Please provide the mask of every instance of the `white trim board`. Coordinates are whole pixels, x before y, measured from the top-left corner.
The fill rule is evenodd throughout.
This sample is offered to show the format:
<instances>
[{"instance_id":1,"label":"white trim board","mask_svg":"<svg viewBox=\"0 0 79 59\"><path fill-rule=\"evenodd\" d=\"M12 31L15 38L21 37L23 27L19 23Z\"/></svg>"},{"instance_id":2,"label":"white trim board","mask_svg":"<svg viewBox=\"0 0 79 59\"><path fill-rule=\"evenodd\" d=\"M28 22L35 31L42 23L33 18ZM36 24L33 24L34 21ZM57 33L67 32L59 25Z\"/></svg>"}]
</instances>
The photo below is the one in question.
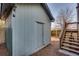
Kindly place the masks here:
<instances>
[{"instance_id":1,"label":"white trim board","mask_svg":"<svg viewBox=\"0 0 79 59\"><path fill-rule=\"evenodd\" d=\"M25 53L25 56L32 56L32 54L36 53L42 49L48 46L49 45L51 44L49 43L45 45L44 45L40 48L37 49L30 54L26 55Z\"/></svg>"}]
</instances>

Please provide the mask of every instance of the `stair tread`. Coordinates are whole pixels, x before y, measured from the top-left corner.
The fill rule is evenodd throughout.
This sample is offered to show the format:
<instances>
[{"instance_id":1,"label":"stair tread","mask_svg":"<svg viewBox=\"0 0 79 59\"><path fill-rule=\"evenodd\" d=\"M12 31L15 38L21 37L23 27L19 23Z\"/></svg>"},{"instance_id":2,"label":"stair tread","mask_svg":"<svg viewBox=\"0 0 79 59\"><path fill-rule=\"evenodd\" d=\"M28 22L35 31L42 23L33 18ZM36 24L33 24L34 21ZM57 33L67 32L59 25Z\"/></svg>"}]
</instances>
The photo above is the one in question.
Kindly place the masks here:
<instances>
[{"instance_id":1,"label":"stair tread","mask_svg":"<svg viewBox=\"0 0 79 59\"><path fill-rule=\"evenodd\" d=\"M69 48L65 47L60 47L63 49L64 49L74 52L79 53L79 51Z\"/></svg>"},{"instance_id":2,"label":"stair tread","mask_svg":"<svg viewBox=\"0 0 79 59\"><path fill-rule=\"evenodd\" d=\"M75 42L65 41L62 43L67 43L79 45L79 43Z\"/></svg>"},{"instance_id":3,"label":"stair tread","mask_svg":"<svg viewBox=\"0 0 79 59\"><path fill-rule=\"evenodd\" d=\"M75 42L79 43L79 39L78 41L70 40L68 41Z\"/></svg>"},{"instance_id":4,"label":"stair tread","mask_svg":"<svg viewBox=\"0 0 79 59\"><path fill-rule=\"evenodd\" d=\"M61 45L61 49L67 50L71 52L75 53L79 55L79 39L77 42L78 37L77 30L74 30L66 29L64 34L62 35L64 35L62 39L63 40ZM67 41L67 39L68 39L68 40Z\"/></svg>"},{"instance_id":5,"label":"stair tread","mask_svg":"<svg viewBox=\"0 0 79 59\"><path fill-rule=\"evenodd\" d=\"M72 45L64 43L62 45L74 48L75 49L79 49L79 47L75 45Z\"/></svg>"}]
</instances>

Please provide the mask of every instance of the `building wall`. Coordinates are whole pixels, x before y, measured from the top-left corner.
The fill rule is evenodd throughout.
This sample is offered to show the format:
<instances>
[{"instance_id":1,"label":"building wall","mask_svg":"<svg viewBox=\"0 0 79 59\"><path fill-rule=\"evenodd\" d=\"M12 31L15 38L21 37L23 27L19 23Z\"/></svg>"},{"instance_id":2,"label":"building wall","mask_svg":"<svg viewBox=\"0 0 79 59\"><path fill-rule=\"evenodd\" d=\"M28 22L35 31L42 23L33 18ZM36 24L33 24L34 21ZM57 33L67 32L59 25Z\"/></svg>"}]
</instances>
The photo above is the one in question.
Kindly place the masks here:
<instances>
[{"instance_id":1,"label":"building wall","mask_svg":"<svg viewBox=\"0 0 79 59\"><path fill-rule=\"evenodd\" d=\"M6 46L8 49L9 56L10 55L12 55L12 31L11 22L12 18L12 14L11 12L9 16L6 20L5 29L5 40Z\"/></svg>"},{"instance_id":2,"label":"building wall","mask_svg":"<svg viewBox=\"0 0 79 59\"><path fill-rule=\"evenodd\" d=\"M12 32L13 30L12 35L13 35L12 38L12 47L13 48L12 51L13 49L12 53L13 51L12 55L30 55L35 52L42 48L43 47L49 44L50 42L50 37L51 39L50 34L50 29L51 31L50 25L50 21L47 15L43 9L40 4L17 4L15 5L16 7L14 12L14 9L12 13L15 14L15 17L12 17ZM38 40L37 36L37 32L35 31L37 31L37 27L36 22L40 22L44 23L44 45L42 45L39 49L37 45L38 45L38 43L37 38Z\"/></svg>"}]
</instances>

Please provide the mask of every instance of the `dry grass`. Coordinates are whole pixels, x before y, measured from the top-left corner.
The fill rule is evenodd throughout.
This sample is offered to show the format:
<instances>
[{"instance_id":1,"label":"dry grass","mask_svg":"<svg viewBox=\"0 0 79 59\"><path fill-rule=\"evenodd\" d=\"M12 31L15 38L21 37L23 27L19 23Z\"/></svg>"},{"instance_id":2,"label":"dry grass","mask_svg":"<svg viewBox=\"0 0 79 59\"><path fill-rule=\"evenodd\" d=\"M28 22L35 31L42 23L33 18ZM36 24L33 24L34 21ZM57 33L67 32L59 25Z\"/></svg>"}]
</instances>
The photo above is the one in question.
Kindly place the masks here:
<instances>
[{"instance_id":1,"label":"dry grass","mask_svg":"<svg viewBox=\"0 0 79 59\"><path fill-rule=\"evenodd\" d=\"M58 37L61 31L62 30L52 30L51 32L51 36L55 36L56 37L57 36Z\"/></svg>"}]
</instances>

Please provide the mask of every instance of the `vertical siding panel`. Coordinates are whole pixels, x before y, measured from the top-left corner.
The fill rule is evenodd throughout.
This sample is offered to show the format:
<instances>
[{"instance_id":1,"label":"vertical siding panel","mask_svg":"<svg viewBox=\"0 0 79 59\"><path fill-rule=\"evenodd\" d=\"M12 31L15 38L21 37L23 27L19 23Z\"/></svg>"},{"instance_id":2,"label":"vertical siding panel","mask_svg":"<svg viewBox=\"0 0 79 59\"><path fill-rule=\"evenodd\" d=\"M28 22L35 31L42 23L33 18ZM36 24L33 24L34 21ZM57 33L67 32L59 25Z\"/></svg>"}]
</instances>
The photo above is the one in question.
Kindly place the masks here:
<instances>
[{"instance_id":1,"label":"vertical siding panel","mask_svg":"<svg viewBox=\"0 0 79 59\"><path fill-rule=\"evenodd\" d=\"M40 4L16 4L17 8L16 9L15 18L12 19L12 23L13 35L13 39L12 37L13 41L12 40L13 44L13 55L29 55L37 51L51 42L49 42L50 40L50 30L49 32L50 28L49 23L50 25L49 19L45 12L41 6ZM36 23L34 22L38 21L44 23L44 41L45 45L39 47L41 48L37 49L38 45L36 44L38 44L36 30Z\"/></svg>"},{"instance_id":2,"label":"vertical siding panel","mask_svg":"<svg viewBox=\"0 0 79 59\"><path fill-rule=\"evenodd\" d=\"M25 40L24 39L24 6L21 4L22 5L18 4L20 5L16 4L17 8L16 9L15 17L12 21L13 25L12 23L13 28L12 26L13 32L13 55L24 55L25 51L24 47L25 49L24 44Z\"/></svg>"}]
</instances>

